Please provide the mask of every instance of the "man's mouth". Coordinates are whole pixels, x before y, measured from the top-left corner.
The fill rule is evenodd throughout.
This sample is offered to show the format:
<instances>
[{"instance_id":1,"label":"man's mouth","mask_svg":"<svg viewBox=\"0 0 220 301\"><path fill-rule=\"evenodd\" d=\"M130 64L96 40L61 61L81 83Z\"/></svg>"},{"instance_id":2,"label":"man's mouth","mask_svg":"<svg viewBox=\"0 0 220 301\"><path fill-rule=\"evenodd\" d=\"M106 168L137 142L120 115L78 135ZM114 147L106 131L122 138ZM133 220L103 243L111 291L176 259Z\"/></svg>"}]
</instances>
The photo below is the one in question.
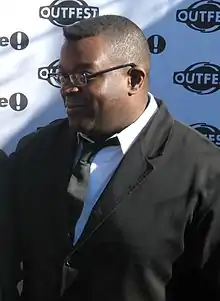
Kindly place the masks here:
<instances>
[{"instance_id":1,"label":"man's mouth","mask_svg":"<svg viewBox=\"0 0 220 301\"><path fill-rule=\"evenodd\" d=\"M67 110L68 109L82 108L85 107L85 104L77 104L73 103L75 104L70 103L72 104L66 103Z\"/></svg>"},{"instance_id":2,"label":"man's mouth","mask_svg":"<svg viewBox=\"0 0 220 301\"><path fill-rule=\"evenodd\" d=\"M65 97L65 107L68 109L74 109L81 108L86 106L85 103L79 100L78 101L73 99L69 99L68 97Z\"/></svg>"},{"instance_id":3,"label":"man's mouth","mask_svg":"<svg viewBox=\"0 0 220 301\"><path fill-rule=\"evenodd\" d=\"M68 115L74 114L74 117L77 112L81 112L85 111L86 107L86 105L81 103L70 102L66 102L65 107L66 105L66 110Z\"/></svg>"}]
</instances>

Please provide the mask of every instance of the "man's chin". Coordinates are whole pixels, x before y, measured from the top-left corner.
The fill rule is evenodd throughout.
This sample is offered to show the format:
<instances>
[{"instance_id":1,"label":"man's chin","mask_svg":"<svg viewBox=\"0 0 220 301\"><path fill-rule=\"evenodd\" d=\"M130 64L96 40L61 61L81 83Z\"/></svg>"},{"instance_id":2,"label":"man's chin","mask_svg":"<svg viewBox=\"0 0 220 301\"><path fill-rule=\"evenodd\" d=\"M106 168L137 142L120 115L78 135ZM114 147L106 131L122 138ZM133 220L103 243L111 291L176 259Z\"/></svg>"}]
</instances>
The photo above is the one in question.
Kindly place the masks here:
<instances>
[{"instance_id":1,"label":"man's chin","mask_svg":"<svg viewBox=\"0 0 220 301\"><path fill-rule=\"evenodd\" d=\"M69 128L75 132L81 132L87 134L93 131L94 125L94 120L83 119L75 118L68 118L69 122Z\"/></svg>"}]
</instances>

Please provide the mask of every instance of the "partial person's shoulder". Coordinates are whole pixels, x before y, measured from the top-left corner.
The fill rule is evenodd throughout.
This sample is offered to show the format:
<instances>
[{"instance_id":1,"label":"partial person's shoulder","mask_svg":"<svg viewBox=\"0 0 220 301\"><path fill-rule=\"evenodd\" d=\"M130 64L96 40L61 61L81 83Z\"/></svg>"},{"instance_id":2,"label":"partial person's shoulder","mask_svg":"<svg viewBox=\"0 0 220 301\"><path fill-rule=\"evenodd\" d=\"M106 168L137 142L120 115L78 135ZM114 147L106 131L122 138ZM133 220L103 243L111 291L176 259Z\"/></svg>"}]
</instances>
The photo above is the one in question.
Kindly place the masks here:
<instances>
[{"instance_id":1,"label":"partial person's shoulder","mask_svg":"<svg viewBox=\"0 0 220 301\"><path fill-rule=\"evenodd\" d=\"M3 161L4 163L7 159L7 156L4 151L0 149L0 165Z\"/></svg>"},{"instance_id":2,"label":"partial person's shoulder","mask_svg":"<svg viewBox=\"0 0 220 301\"><path fill-rule=\"evenodd\" d=\"M5 154L3 150L0 149L0 174L4 173L7 167L7 158L8 158L6 154Z\"/></svg>"},{"instance_id":3,"label":"partial person's shoulder","mask_svg":"<svg viewBox=\"0 0 220 301\"><path fill-rule=\"evenodd\" d=\"M47 141L55 136L59 131L60 130L68 127L67 124L67 119L57 119L53 121L45 126L41 127L38 127L37 130L21 138L17 145L16 150L16 151L20 151L26 148L31 145L33 145L36 143L42 143L45 141Z\"/></svg>"}]
</instances>

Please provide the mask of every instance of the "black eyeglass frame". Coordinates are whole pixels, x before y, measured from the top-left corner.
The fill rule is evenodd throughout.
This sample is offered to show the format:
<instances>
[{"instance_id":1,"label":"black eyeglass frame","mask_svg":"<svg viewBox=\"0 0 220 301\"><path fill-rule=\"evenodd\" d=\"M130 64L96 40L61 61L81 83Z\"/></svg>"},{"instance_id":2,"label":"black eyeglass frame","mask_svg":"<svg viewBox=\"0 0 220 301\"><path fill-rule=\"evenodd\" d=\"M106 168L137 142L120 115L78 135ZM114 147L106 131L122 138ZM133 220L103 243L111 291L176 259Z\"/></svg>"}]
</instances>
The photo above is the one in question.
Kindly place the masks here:
<instances>
[{"instance_id":1,"label":"black eyeglass frame","mask_svg":"<svg viewBox=\"0 0 220 301\"><path fill-rule=\"evenodd\" d=\"M134 68L138 66L137 65L133 63L125 63L127 64L122 64L112 67L99 71L94 73L90 73L86 72L73 74L67 73L55 73L57 72L50 73L49 72L48 77L54 77L62 86L62 81L57 79L56 78L56 77L63 76L68 76L68 78L71 84L77 87L83 86L87 85L90 80L94 79L99 76L105 73L109 72L123 68L128 67ZM82 80L82 83L76 83L74 82L79 81ZM79 76L77 79L76 75L80 75Z\"/></svg>"}]
</instances>

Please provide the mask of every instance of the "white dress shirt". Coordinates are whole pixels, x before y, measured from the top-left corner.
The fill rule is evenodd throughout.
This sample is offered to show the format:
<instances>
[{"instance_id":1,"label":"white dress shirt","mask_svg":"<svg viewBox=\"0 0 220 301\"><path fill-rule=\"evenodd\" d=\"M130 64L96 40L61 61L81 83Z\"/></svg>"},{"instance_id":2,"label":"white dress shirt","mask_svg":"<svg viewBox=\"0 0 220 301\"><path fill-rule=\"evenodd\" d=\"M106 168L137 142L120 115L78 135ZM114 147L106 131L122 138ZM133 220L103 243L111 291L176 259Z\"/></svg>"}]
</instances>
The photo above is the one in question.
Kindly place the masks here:
<instances>
[{"instance_id":1,"label":"white dress shirt","mask_svg":"<svg viewBox=\"0 0 220 301\"><path fill-rule=\"evenodd\" d=\"M92 209L102 193L112 176L119 164L123 157L135 140L141 131L145 126L156 111L158 107L155 99L152 94L148 93L149 97L149 103L146 109L142 114L136 121L116 135L113 135L118 137L120 144L119 146L110 146L103 149L98 152L94 158L91 164L90 171L90 177L89 181L88 190L85 197L83 209L75 228L74 243L75 244L82 233L85 226L91 213Z\"/></svg>"}]
</instances>

